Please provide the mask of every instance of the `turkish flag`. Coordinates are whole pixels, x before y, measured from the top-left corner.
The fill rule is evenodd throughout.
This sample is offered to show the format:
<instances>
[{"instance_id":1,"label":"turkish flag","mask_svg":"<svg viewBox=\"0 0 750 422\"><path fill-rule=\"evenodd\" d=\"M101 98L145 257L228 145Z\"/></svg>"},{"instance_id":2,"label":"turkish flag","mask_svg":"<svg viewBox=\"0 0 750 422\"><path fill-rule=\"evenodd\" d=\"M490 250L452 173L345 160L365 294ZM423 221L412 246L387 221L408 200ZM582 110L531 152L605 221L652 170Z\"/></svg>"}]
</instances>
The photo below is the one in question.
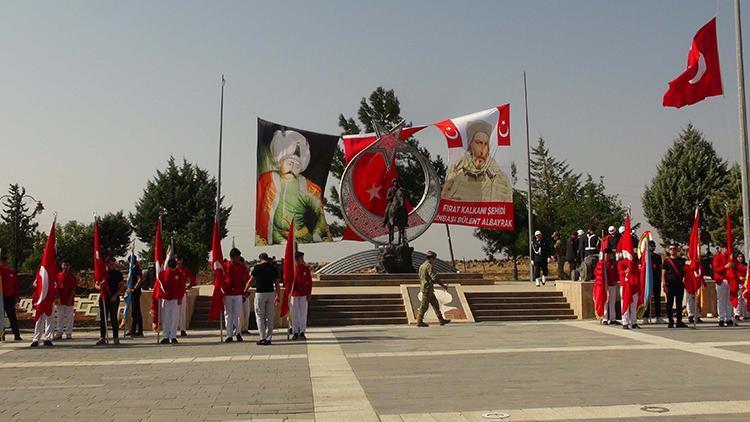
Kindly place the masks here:
<instances>
[{"instance_id":1,"label":"turkish flag","mask_svg":"<svg viewBox=\"0 0 750 422\"><path fill-rule=\"evenodd\" d=\"M283 266L283 271L284 289L283 298L280 309L280 317L286 316L289 311L289 301L290 295L293 289L293 285L295 280L295 265L296 243L296 239L294 235L294 218L292 218L285 249L285 254Z\"/></svg>"},{"instance_id":2,"label":"turkish flag","mask_svg":"<svg viewBox=\"0 0 750 422\"><path fill-rule=\"evenodd\" d=\"M53 307L57 292L56 284L58 277L56 263L56 248L55 231L56 217L52 225L44 250L41 264L35 280L35 290L33 296L33 308L35 309L34 320L38 320L42 314L49 316L52 314Z\"/></svg>"},{"instance_id":3,"label":"turkish flag","mask_svg":"<svg viewBox=\"0 0 750 422\"><path fill-rule=\"evenodd\" d=\"M703 282L702 265L702 261L700 249L700 228L699 209L695 209L695 213L694 222L691 231L687 253L690 263L685 266L685 288L687 292L693 295L698 291Z\"/></svg>"},{"instance_id":4,"label":"turkish flag","mask_svg":"<svg viewBox=\"0 0 750 422\"><path fill-rule=\"evenodd\" d=\"M163 254L162 237L162 228L161 217L158 217L154 245L154 255L155 277L152 294L151 313L153 317L153 321L152 325L155 331L157 330L159 322L159 299L161 299L162 293L161 282L159 279L163 270L163 262L162 258Z\"/></svg>"},{"instance_id":5,"label":"turkish flag","mask_svg":"<svg viewBox=\"0 0 750 422\"><path fill-rule=\"evenodd\" d=\"M107 298L109 291L108 293L107 273L106 266L102 257L99 237L98 222L95 220L94 227L94 280L100 287L100 296Z\"/></svg>"},{"instance_id":6,"label":"turkish flag","mask_svg":"<svg viewBox=\"0 0 750 422\"><path fill-rule=\"evenodd\" d=\"M214 289L212 295L211 306L209 312L208 320L213 321L218 319L223 308L224 295L221 287L223 283L225 275L225 271L223 254L221 246L220 230L219 226L218 217L215 218L212 238L211 257L211 266L214 273L214 279L213 283Z\"/></svg>"},{"instance_id":7,"label":"turkish flag","mask_svg":"<svg viewBox=\"0 0 750 422\"><path fill-rule=\"evenodd\" d=\"M716 28L716 18L713 18L695 34L689 51L686 70L675 79L669 83L669 87L663 98L663 106L680 108L686 105L694 104L706 98L723 94Z\"/></svg>"},{"instance_id":8,"label":"turkish flag","mask_svg":"<svg viewBox=\"0 0 750 422\"><path fill-rule=\"evenodd\" d=\"M372 153L365 153L358 161L353 171L354 192L361 204L369 211L380 216L384 216L387 203L387 193L393 182L399 175L394 161L388 165L382 154ZM377 140L377 136L373 134L344 136L344 151L346 164L350 162L354 157ZM406 127L401 131L400 140L406 140L427 126ZM348 240L363 241L348 225L341 240ZM411 211L411 205L407 203L407 211Z\"/></svg>"},{"instance_id":9,"label":"turkish flag","mask_svg":"<svg viewBox=\"0 0 750 422\"><path fill-rule=\"evenodd\" d=\"M727 280L729 284L730 296L730 301L734 309L738 306L739 296L739 285L740 281L738 275L734 266L733 266L727 270ZM731 216L727 210L726 221L727 253L732 263L736 263L733 251L734 251L732 239L732 231Z\"/></svg>"}]
</instances>

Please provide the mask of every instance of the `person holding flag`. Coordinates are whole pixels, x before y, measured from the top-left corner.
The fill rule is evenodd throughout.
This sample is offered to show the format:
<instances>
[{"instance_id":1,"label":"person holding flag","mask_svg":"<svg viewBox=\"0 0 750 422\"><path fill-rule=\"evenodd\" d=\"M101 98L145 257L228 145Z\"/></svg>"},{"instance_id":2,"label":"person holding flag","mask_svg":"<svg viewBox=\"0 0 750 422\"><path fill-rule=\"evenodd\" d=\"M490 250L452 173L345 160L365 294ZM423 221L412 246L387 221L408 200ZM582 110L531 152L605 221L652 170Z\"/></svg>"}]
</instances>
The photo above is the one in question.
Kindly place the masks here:
<instances>
[{"instance_id":1,"label":"person holding flag","mask_svg":"<svg viewBox=\"0 0 750 422\"><path fill-rule=\"evenodd\" d=\"M152 316L152 327L153 331L157 332L157 341L159 332L160 306L161 302L162 292L160 276L164 269L162 238L162 226L161 215L157 220L157 224L154 241L154 280L150 312Z\"/></svg>"},{"instance_id":2,"label":"person holding flag","mask_svg":"<svg viewBox=\"0 0 750 422\"><path fill-rule=\"evenodd\" d=\"M731 316L733 315L732 308L730 301L730 278L734 277L734 263L730 251L726 246L722 246L719 252L714 256L712 264L716 290L717 302L718 326L723 327L734 325Z\"/></svg>"},{"instance_id":3,"label":"person holding flag","mask_svg":"<svg viewBox=\"0 0 750 422\"><path fill-rule=\"evenodd\" d=\"M624 329L637 329L641 327L637 323L637 308L640 291L640 284L638 266L633 255L633 243L631 235L630 214L626 214L625 226L619 242L621 258L617 265L621 287L621 293L622 325Z\"/></svg>"},{"instance_id":4,"label":"person holding flag","mask_svg":"<svg viewBox=\"0 0 750 422\"><path fill-rule=\"evenodd\" d=\"M738 286L737 303L734 308L734 314L735 324L742 320L744 320L747 309L747 302L745 298L748 266L744 254L740 252L736 254L735 261L735 270L738 280Z\"/></svg>"},{"instance_id":5,"label":"person holding flag","mask_svg":"<svg viewBox=\"0 0 750 422\"><path fill-rule=\"evenodd\" d=\"M685 282L685 271L688 269L684 258L680 257L678 253L678 247L675 243L668 246L669 256L664 261L662 267L662 287L666 294L666 309L668 321L668 328L688 328L682 321L683 295L686 290ZM673 314L676 310L676 315Z\"/></svg>"},{"instance_id":6,"label":"person holding flag","mask_svg":"<svg viewBox=\"0 0 750 422\"><path fill-rule=\"evenodd\" d=\"M227 271L227 275L223 281L224 305L226 329L227 329L225 342L232 342L235 335L238 342L244 341L241 335L242 296L246 286L250 279L250 274L245 264L242 260L240 250L236 248L232 248L230 252L230 257L231 261Z\"/></svg>"},{"instance_id":7,"label":"person holding flag","mask_svg":"<svg viewBox=\"0 0 750 422\"><path fill-rule=\"evenodd\" d=\"M128 258L129 266L127 286L127 296L131 303L131 329L126 335L143 337L143 321L141 309L141 304L142 286L144 279L142 270L132 249L131 254Z\"/></svg>"},{"instance_id":8,"label":"person holding flag","mask_svg":"<svg viewBox=\"0 0 750 422\"><path fill-rule=\"evenodd\" d=\"M221 247L221 241L218 217L216 217L214 223L212 238L211 257L211 267L214 273L213 289L211 305L209 312L208 321L214 321L219 319L223 307L224 299L224 293L223 288L226 271L228 266L223 257L223 253Z\"/></svg>"},{"instance_id":9,"label":"person holding flag","mask_svg":"<svg viewBox=\"0 0 750 422\"><path fill-rule=\"evenodd\" d=\"M184 291L184 274L182 270L178 269L175 259L169 259L167 262L167 268L158 276L161 283L161 293L160 318L163 330L163 338L159 344L178 344L176 337L179 316L178 314L180 305L183 301Z\"/></svg>"},{"instance_id":10,"label":"person holding flag","mask_svg":"<svg viewBox=\"0 0 750 422\"><path fill-rule=\"evenodd\" d=\"M187 286L182 285L182 289L185 293L195 286L196 282L195 276L191 270L188 267L184 265L184 261L182 256L176 253L174 256L177 265L176 269L182 273L182 282L188 282ZM186 327L187 329L187 297L185 294L182 301L181 299L179 307L178 329L181 337L187 336Z\"/></svg>"},{"instance_id":11,"label":"person holding flag","mask_svg":"<svg viewBox=\"0 0 750 422\"><path fill-rule=\"evenodd\" d=\"M56 263L56 250L55 231L56 217L55 215L46 243L40 268L33 283L34 292L33 297L33 302L35 326L33 340L29 347L33 348L38 346L40 339L45 346L53 346L52 339L52 325L51 316L55 300L57 296L57 281L58 277Z\"/></svg>"},{"instance_id":12,"label":"person holding flag","mask_svg":"<svg viewBox=\"0 0 750 422\"><path fill-rule=\"evenodd\" d=\"M57 320L54 338L56 340L62 339L64 330L67 339L71 339L74 322L74 318L75 312L74 307L75 295L78 282L77 278L70 270L70 265L67 260L63 260L61 264L62 271L58 275L58 290L59 304L55 305Z\"/></svg>"},{"instance_id":13,"label":"person holding flag","mask_svg":"<svg viewBox=\"0 0 750 422\"><path fill-rule=\"evenodd\" d=\"M700 239L700 229L699 208L696 208L694 220L690 235L688 249L687 253L688 257L684 271L684 280L685 290L687 294L687 307L689 322L693 324L702 323L701 314L697 299L701 288L706 286L703 275Z\"/></svg>"},{"instance_id":14,"label":"person holding flag","mask_svg":"<svg viewBox=\"0 0 750 422\"><path fill-rule=\"evenodd\" d=\"M279 276L275 262L264 252L259 255L259 263L252 269L250 281L246 287L247 292L254 283L256 290L254 304L259 336L258 345L271 345L271 341L273 333L276 306L280 301Z\"/></svg>"},{"instance_id":15,"label":"person holding flag","mask_svg":"<svg viewBox=\"0 0 750 422\"><path fill-rule=\"evenodd\" d=\"M306 340L305 332L307 327L308 308L311 300L312 280L310 267L304 262L304 253L298 250L295 253L294 281L292 285L290 296L290 305L292 316L292 340Z\"/></svg>"},{"instance_id":16,"label":"person holding flag","mask_svg":"<svg viewBox=\"0 0 750 422\"><path fill-rule=\"evenodd\" d=\"M8 261L6 255L0 255L0 279L2 279L2 284L0 285L2 292L3 309L9 321L12 332L13 332L15 341L21 341L20 331L18 325L16 314L16 306L20 289L17 277L15 271L8 265ZM0 312L0 319L3 317Z\"/></svg>"},{"instance_id":17,"label":"person holding flag","mask_svg":"<svg viewBox=\"0 0 750 422\"><path fill-rule=\"evenodd\" d=\"M95 345L103 345L107 343L107 319L111 326L113 341L114 345L119 345L118 311L120 303L120 296L125 292L125 285L122 273L118 267L118 264L115 259L111 257L105 258L106 274L104 281L95 284L100 291L99 309L100 325L100 338Z\"/></svg>"}]
</instances>

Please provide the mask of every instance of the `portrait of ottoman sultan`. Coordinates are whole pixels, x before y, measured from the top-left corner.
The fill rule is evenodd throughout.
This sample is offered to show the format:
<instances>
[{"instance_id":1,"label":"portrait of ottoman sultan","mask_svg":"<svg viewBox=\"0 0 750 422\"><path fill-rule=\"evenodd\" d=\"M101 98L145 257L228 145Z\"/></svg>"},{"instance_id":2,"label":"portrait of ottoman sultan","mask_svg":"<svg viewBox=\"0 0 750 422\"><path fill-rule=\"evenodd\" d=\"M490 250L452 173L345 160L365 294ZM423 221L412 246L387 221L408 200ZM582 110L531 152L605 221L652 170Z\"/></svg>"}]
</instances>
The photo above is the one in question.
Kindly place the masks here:
<instances>
[{"instance_id":1,"label":"portrait of ottoman sultan","mask_svg":"<svg viewBox=\"0 0 750 422\"><path fill-rule=\"evenodd\" d=\"M463 156L449 167L441 195L443 199L463 201L512 202L512 189L508 175L500 168L494 157L490 156L489 144L493 128L491 124L482 120L468 121L466 132L469 140L467 149Z\"/></svg>"},{"instance_id":2,"label":"portrait of ottoman sultan","mask_svg":"<svg viewBox=\"0 0 750 422\"><path fill-rule=\"evenodd\" d=\"M333 240L325 218L321 188L302 174L310 163L310 147L305 137L297 131L289 130L275 130L270 145L270 160L273 164L273 170L262 173L258 178L258 213L256 221L256 245L285 244L292 218L295 223L295 238L302 243L329 241Z\"/></svg>"}]
</instances>

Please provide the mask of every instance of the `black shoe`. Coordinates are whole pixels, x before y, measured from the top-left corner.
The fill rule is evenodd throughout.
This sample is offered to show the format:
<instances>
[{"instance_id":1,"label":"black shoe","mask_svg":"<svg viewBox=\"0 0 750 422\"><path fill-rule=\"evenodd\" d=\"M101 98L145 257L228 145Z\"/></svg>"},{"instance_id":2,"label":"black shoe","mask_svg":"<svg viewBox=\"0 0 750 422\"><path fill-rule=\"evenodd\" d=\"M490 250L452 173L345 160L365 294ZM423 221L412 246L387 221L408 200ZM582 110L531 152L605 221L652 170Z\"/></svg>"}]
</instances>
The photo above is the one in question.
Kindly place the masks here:
<instances>
[{"instance_id":1,"label":"black shoe","mask_svg":"<svg viewBox=\"0 0 750 422\"><path fill-rule=\"evenodd\" d=\"M134 334L129 331L125 333L124 336L127 337L134 337Z\"/></svg>"},{"instance_id":2,"label":"black shoe","mask_svg":"<svg viewBox=\"0 0 750 422\"><path fill-rule=\"evenodd\" d=\"M272 344L271 340L265 340L265 344L266 346L270 346Z\"/></svg>"},{"instance_id":3,"label":"black shoe","mask_svg":"<svg viewBox=\"0 0 750 422\"><path fill-rule=\"evenodd\" d=\"M633 324L632 328L635 329L641 329L642 327L637 324Z\"/></svg>"},{"instance_id":4,"label":"black shoe","mask_svg":"<svg viewBox=\"0 0 750 422\"><path fill-rule=\"evenodd\" d=\"M178 344L178 342L176 338L172 338L174 339L171 339L171 344Z\"/></svg>"},{"instance_id":5,"label":"black shoe","mask_svg":"<svg viewBox=\"0 0 750 422\"><path fill-rule=\"evenodd\" d=\"M299 340L299 334L295 333L295 335L294 333L291 339L295 341L298 340Z\"/></svg>"},{"instance_id":6,"label":"black shoe","mask_svg":"<svg viewBox=\"0 0 750 422\"><path fill-rule=\"evenodd\" d=\"M602 325L609 325L609 321L602 319L601 322Z\"/></svg>"},{"instance_id":7,"label":"black shoe","mask_svg":"<svg viewBox=\"0 0 750 422\"><path fill-rule=\"evenodd\" d=\"M238 342L242 342L243 340L242 336L238 334L236 337L236 339Z\"/></svg>"},{"instance_id":8,"label":"black shoe","mask_svg":"<svg viewBox=\"0 0 750 422\"><path fill-rule=\"evenodd\" d=\"M442 320L438 323L442 326L450 323L452 321L449 319L444 319Z\"/></svg>"},{"instance_id":9,"label":"black shoe","mask_svg":"<svg viewBox=\"0 0 750 422\"><path fill-rule=\"evenodd\" d=\"M259 346L266 345L266 341L262 339L256 342L256 345L261 345Z\"/></svg>"},{"instance_id":10,"label":"black shoe","mask_svg":"<svg viewBox=\"0 0 750 422\"><path fill-rule=\"evenodd\" d=\"M21 341L23 340L20 335L16 335L15 337L14 335L14 340L17 341Z\"/></svg>"},{"instance_id":11,"label":"black shoe","mask_svg":"<svg viewBox=\"0 0 750 422\"><path fill-rule=\"evenodd\" d=\"M299 339L302 340L306 340L306 337L304 333L300 333L299 335Z\"/></svg>"},{"instance_id":12,"label":"black shoe","mask_svg":"<svg viewBox=\"0 0 750 422\"><path fill-rule=\"evenodd\" d=\"M242 334L248 335L250 334L249 330L242 330L241 333Z\"/></svg>"},{"instance_id":13,"label":"black shoe","mask_svg":"<svg viewBox=\"0 0 750 422\"><path fill-rule=\"evenodd\" d=\"M33 348L38 347L39 344L38 341L33 341L30 345L29 347Z\"/></svg>"},{"instance_id":14,"label":"black shoe","mask_svg":"<svg viewBox=\"0 0 750 422\"><path fill-rule=\"evenodd\" d=\"M165 344L169 344L169 342L170 342L168 338L163 338L160 342L160 344L165 345Z\"/></svg>"},{"instance_id":15,"label":"black shoe","mask_svg":"<svg viewBox=\"0 0 750 422\"><path fill-rule=\"evenodd\" d=\"M674 323L670 322L669 324L668 322L668 328L673 328L675 327Z\"/></svg>"},{"instance_id":16,"label":"black shoe","mask_svg":"<svg viewBox=\"0 0 750 422\"><path fill-rule=\"evenodd\" d=\"M141 332L137 333L133 336L138 337L144 337L144 334Z\"/></svg>"},{"instance_id":17,"label":"black shoe","mask_svg":"<svg viewBox=\"0 0 750 422\"><path fill-rule=\"evenodd\" d=\"M623 324L622 327L622 328L628 330L626 329L630 329L630 328L627 324Z\"/></svg>"},{"instance_id":18,"label":"black shoe","mask_svg":"<svg viewBox=\"0 0 750 422\"><path fill-rule=\"evenodd\" d=\"M231 343L233 341L232 337L228 337L223 341L226 343Z\"/></svg>"},{"instance_id":19,"label":"black shoe","mask_svg":"<svg viewBox=\"0 0 750 422\"><path fill-rule=\"evenodd\" d=\"M44 346L52 347L53 345L52 341L48 340L44 340L43 343Z\"/></svg>"},{"instance_id":20,"label":"black shoe","mask_svg":"<svg viewBox=\"0 0 750 422\"><path fill-rule=\"evenodd\" d=\"M623 325L618 321L612 321L611 320L610 325Z\"/></svg>"},{"instance_id":21,"label":"black shoe","mask_svg":"<svg viewBox=\"0 0 750 422\"><path fill-rule=\"evenodd\" d=\"M688 325L687 325L681 321L678 321L676 325L677 328L689 328Z\"/></svg>"},{"instance_id":22,"label":"black shoe","mask_svg":"<svg viewBox=\"0 0 750 422\"><path fill-rule=\"evenodd\" d=\"M693 316L689 316L688 318L688 322L689 324L693 324L694 322L694 318Z\"/></svg>"},{"instance_id":23,"label":"black shoe","mask_svg":"<svg viewBox=\"0 0 750 422\"><path fill-rule=\"evenodd\" d=\"M726 323L723 321L719 321L718 324L719 327L726 327Z\"/></svg>"},{"instance_id":24,"label":"black shoe","mask_svg":"<svg viewBox=\"0 0 750 422\"><path fill-rule=\"evenodd\" d=\"M425 323L420 321L420 322L417 323L417 327L429 327L429 325Z\"/></svg>"},{"instance_id":25,"label":"black shoe","mask_svg":"<svg viewBox=\"0 0 750 422\"><path fill-rule=\"evenodd\" d=\"M106 344L106 340L104 338L100 338L96 343L95 345L98 346L104 345Z\"/></svg>"},{"instance_id":26,"label":"black shoe","mask_svg":"<svg viewBox=\"0 0 750 422\"><path fill-rule=\"evenodd\" d=\"M698 325L699 324L703 323L702 319L699 317L698 317L696 321L697 321Z\"/></svg>"},{"instance_id":27,"label":"black shoe","mask_svg":"<svg viewBox=\"0 0 750 422\"><path fill-rule=\"evenodd\" d=\"M734 323L731 319L729 320L728 320L725 322L727 326L733 326L734 324Z\"/></svg>"},{"instance_id":28,"label":"black shoe","mask_svg":"<svg viewBox=\"0 0 750 422\"><path fill-rule=\"evenodd\" d=\"M184 330L182 330L180 334L181 337L186 337L187 335L186 331Z\"/></svg>"}]
</instances>

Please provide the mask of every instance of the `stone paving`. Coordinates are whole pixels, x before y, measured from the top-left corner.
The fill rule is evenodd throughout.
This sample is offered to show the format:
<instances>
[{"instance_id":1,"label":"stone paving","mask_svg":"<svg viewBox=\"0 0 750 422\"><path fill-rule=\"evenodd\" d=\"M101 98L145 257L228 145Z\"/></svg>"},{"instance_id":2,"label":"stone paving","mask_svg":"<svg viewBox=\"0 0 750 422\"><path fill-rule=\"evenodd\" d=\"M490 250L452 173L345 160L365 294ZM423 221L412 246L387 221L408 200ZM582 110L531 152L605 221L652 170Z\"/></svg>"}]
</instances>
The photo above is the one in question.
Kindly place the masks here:
<instances>
[{"instance_id":1,"label":"stone paving","mask_svg":"<svg viewBox=\"0 0 750 422\"><path fill-rule=\"evenodd\" d=\"M134 340L124 339L122 346L92 347L98 334L92 331L75 331L73 340L56 341L54 348L28 349L28 342L0 344L0 420L241 420L404 421L577 420L750 420L750 399L747 388L750 377L750 325L721 329L711 324L698 325L698 329L667 330L665 326L645 326L641 331L601 326L591 320L562 322L458 324L422 329L406 326L385 326L310 329L307 343L291 342L278 331L272 347L255 346L252 334L245 343L219 344L218 332L193 332L178 345L159 346L153 336Z\"/></svg>"}]
</instances>

